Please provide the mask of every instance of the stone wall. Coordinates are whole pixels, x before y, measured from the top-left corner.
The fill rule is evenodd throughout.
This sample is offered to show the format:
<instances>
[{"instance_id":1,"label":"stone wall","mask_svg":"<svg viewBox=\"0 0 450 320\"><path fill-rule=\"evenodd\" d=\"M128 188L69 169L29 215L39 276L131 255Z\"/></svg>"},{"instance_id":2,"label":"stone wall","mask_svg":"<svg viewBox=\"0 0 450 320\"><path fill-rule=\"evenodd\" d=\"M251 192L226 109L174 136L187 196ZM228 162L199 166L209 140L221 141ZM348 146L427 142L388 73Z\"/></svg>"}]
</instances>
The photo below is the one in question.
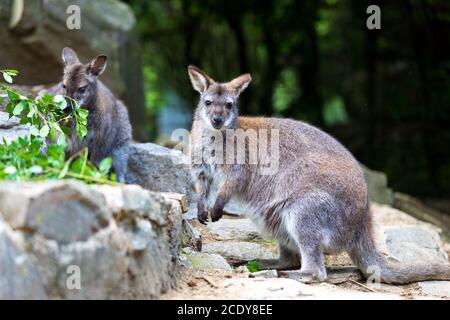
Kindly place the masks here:
<instances>
[{"instance_id":1,"label":"stone wall","mask_svg":"<svg viewBox=\"0 0 450 320\"><path fill-rule=\"evenodd\" d=\"M0 299L153 299L175 285L175 269L179 252L182 212L180 203L166 194L159 194L145 190L138 186L111 187L107 186L90 186L74 181L60 181L37 183L0 183ZM78 271L81 287L76 289Z\"/></svg>"}]
</instances>

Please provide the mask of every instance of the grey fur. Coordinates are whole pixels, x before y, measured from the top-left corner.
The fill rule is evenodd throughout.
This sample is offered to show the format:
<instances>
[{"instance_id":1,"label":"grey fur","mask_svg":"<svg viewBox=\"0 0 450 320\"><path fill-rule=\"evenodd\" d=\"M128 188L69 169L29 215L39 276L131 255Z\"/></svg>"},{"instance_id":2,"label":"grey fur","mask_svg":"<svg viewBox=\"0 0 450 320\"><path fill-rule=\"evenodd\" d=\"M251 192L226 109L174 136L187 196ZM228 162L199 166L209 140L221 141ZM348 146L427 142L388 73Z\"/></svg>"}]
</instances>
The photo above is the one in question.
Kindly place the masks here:
<instances>
[{"instance_id":1,"label":"grey fur","mask_svg":"<svg viewBox=\"0 0 450 320\"><path fill-rule=\"evenodd\" d=\"M424 280L450 280L450 264L424 264L406 265L389 263L375 247L372 232L372 218L369 208L368 190L363 173L358 163L347 149L335 139L319 129L300 121L286 119L238 117L236 102L230 110L224 105L224 101L231 98L236 101L243 87L237 89L229 83L216 83L198 68L190 67L189 73L195 89L201 93L199 104L194 116L193 135L201 136L203 144L211 144L209 137L212 132L225 135L225 129L279 129L279 171L274 175L260 175L260 164L208 164L208 158L202 163L192 162L192 171L197 184L199 219L204 224L209 219L206 201L213 185L218 185L217 197L210 211L213 223L222 217L224 207L231 197L238 197L247 204L250 218L277 239L282 250L278 265L273 261L261 261L263 267L288 269L301 263L300 270L290 271L290 276L304 282L323 281L327 278L322 253L335 254L347 252L366 277L371 275L367 268L374 266L380 269L382 282L403 284ZM212 126L213 118L219 116L225 119L222 127ZM237 78L242 86L247 86L250 79L249 75L243 83L241 77ZM194 154L198 148L194 139L190 155L199 156ZM213 103L205 105L205 98Z\"/></svg>"},{"instance_id":2,"label":"grey fur","mask_svg":"<svg viewBox=\"0 0 450 320\"><path fill-rule=\"evenodd\" d=\"M97 78L106 68L107 59L105 55L100 55L87 64L82 64L73 50L69 48L64 48L62 56L65 63L63 82L59 86L60 93L76 100L81 106L89 111L88 124L88 134L81 142L78 138L72 124L72 133L68 143L67 156L72 156L87 146L89 153L89 160L97 166L105 157L113 157L113 168L119 182L125 182L125 177L128 166L129 144L132 137L132 130L127 110L122 101L116 99L111 91ZM85 88L81 93L80 88Z\"/></svg>"}]
</instances>

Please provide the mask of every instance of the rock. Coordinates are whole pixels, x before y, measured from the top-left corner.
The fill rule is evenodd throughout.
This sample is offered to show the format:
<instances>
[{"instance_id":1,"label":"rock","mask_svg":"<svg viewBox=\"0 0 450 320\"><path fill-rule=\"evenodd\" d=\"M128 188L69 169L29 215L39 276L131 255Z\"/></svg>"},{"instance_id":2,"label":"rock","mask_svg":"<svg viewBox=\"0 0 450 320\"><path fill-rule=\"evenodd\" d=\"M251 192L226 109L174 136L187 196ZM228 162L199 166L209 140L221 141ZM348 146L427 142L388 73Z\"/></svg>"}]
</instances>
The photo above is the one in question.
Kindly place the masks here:
<instances>
[{"instance_id":1,"label":"rock","mask_svg":"<svg viewBox=\"0 0 450 320\"><path fill-rule=\"evenodd\" d=\"M211 254L198 252L191 250L185 250L183 255L180 257L182 262L186 267L191 268L195 270L211 270L218 269L222 270L231 271L231 267L225 259L221 256L217 254Z\"/></svg>"},{"instance_id":2,"label":"rock","mask_svg":"<svg viewBox=\"0 0 450 320\"><path fill-rule=\"evenodd\" d=\"M105 201L102 194L86 188L84 184L76 182L58 182L50 183L36 184L32 191L26 189L23 184L8 183L0 184L0 205L4 219L10 223L14 228L26 228L37 232L50 240L54 240L61 244L67 244L74 241L85 241L97 231L107 226L111 217L105 206ZM15 203L18 199L22 199L18 209Z\"/></svg>"},{"instance_id":3,"label":"rock","mask_svg":"<svg viewBox=\"0 0 450 320\"><path fill-rule=\"evenodd\" d=\"M9 115L7 113L0 111L0 141L3 141L3 137L8 142L15 140L19 137L28 136L29 132L28 125L25 126L19 125L19 120L16 118L9 119Z\"/></svg>"},{"instance_id":4,"label":"rock","mask_svg":"<svg viewBox=\"0 0 450 320\"><path fill-rule=\"evenodd\" d=\"M388 186L388 181L387 176L385 173L372 170L362 165L362 168L364 172L368 186L370 198L373 201L383 204L392 205L394 201L394 195L392 190Z\"/></svg>"},{"instance_id":5,"label":"rock","mask_svg":"<svg viewBox=\"0 0 450 320\"><path fill-rule=\"evenodd\" d=\"M0 220L0 300L11 299L48 299L46 294L37 268L33 258L26 254L23 247L23 243L14 238L18 237L8 225Z\"/></svg>"},{"instance_id":6,"label":"rock","mask_svg":"<svg viewBox=\"0 0 450 320\"><path fill-rule=\"evenodd\" d=\"M421 291L421 294L427 296L433 296L445 298L450 298L450 281L425 281L423 282L419 282L418 284Z\"/></svg>"},{"instance_id":7,"label":"rock","mask_svg":"<svg viewBox=\"0 0 450 320\"><path fill-rule=\"evenodd\" d=\"M133 144L130 149L130 156L128 164L128 171L126 179L127 183L137 184L146 189L159 192L174 192L186 195L190 210L192 216L196 216L196 203L195 194L190 171L190 166L187 158L181 152L150 143L144 144Z\"/></svg>"},{"instance_id":8,"label":"rock","mask_svg":"<svg viewBox=\"0 0 450 320\"><path fill-rule=\"evenodd\" d=\"M215 242L203 244L203 252L208 253L213 253L218 254L224 257L230 264L237 265L245 263L250 260L257 259L269 259L276 258L277 256L273 249L268 247L261 244L248 242Z\"/></svg>"},{"instance_id":9,"label":"rock","mask_svg":"<svg viewBox=\"0 0 450 320\"><path fill-rule=\"evenodd\" d=\"M101 78L118 97L124 100L130 111L130 118L134 128L134 136L138 139L146 138L145 125L145 104L139 39L134 15L130 7L121 1L115 0L99 0L95 1L81 0L74 2L70 0L46 0L24 1L24 9L21 15L17 15L17 20L12 26L12 1L6 0L0 0L0 47L9 49L0 51L0 60L5 68L19 70L21 75L14 80L19 84L49 85L59 82L61 78L62 68L61 54L63 47L70 46L76 50L81 60L86 63L99 54L108 54L108 67ZM68 30L68 21L73 12L67 13L67 9L74 4L80 8L81 16L81 30Z\"/></svg>"},{"instance_id":10,"label":"rock","mask_svg":"<svg viewBox=\"0 0 450 320\"><path fill-rule=\"evenodd\" d=\"M399 192L395 192L394 197L394 202L393 206L398 209L401 210L418 219L431 223L448 232L450 232L450 216L446 214L429 207L419 200L413 197Z\"/></svg>"},{"instance_id":11,"label":"rock","mask_svg":"<svg viewBox=\"0 0 450 320\"><path fill-rule=\"evenodd\" d=\"M251 278L264 278L268 279L273 278L278 278L278 272L275 270L263 270L265 271L261 271L250 273L249 276Z\"/></svg>"},{"instance_id":12,"label":"rock","mask_svg":"<svg viewBox=\"0 0 450 320\"><path fill-rule=\"evenodd\" d=\"M37 183L0 183L0 190L0 225L0 298L101 299L144 299L155 298L175 285L176 278L175 274L179 251L182 215L181 206L177 201L167 201L160 195L137 186L88 186L79 182L67 181ZM75 274L82 288L74 289L68 285ZM17 242L10 241L12 232L9 228L14 225ZM17 216L13 215L15 207Z\"/></svg>"},{"instance_id":13,"label":"rock","mask_svg":"<svg viewBox=\"0 0 450 320\"><path fill-rule=\"evenodd\" d=\"M417 263L419 261L424 263L428 261L431 262L439 262L437 261L447 262L447 256L436 239L436 235L434 235L429 231L423 228L417 227L405 227L401 228L394 228L385 230L387 240L386 240L390 256L400 261L405 262Z\"/></svg>"},{"instance_id":14,"label":"rock","mask_svg":"<svg viewBox=\"0 0 450 320\"><path fill-rule=\"evenodd\" d=\"M258 239L262 239L256 226L250 219L222 219L217 222L208 224L207 229L213 237L217 240L229 240L250 241Z\"/></svg>"}]
</instances>

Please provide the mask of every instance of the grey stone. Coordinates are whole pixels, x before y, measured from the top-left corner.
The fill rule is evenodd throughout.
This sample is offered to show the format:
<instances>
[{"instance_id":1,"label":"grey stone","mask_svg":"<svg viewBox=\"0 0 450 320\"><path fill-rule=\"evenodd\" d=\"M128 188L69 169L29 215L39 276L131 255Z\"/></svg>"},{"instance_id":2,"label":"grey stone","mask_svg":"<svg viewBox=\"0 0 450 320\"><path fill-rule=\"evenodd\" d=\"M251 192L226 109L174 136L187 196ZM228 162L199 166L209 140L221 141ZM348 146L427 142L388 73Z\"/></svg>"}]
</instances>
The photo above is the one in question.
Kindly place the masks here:
<instances>
[{"instance_id":1,"label":"grey stone","mask_svg":"<svg viewBox=\"0 0 450 320\"><path fill-rule=\"evenodd\" d=\"M446 298L450 298L450 281L425 281L423 282L419 282L418 284L420 288L421 292L422 295L429 296L433 296Z\"/></svg>"},{"instance_id":2,"label":"grey stone","mask_svg":"<svg viewBox=\"0 0 450 320\"><path fill-rule=\"evenodd\" d=\"M256 226L250 219L222 219L217 222L208 224L207 228L214 238L218 240L232 240L249 241L257 239L262 239Z\"/></svg>"},{"instance_id":3,"label":"grey stone","mask_svg":"<svg viewBox=\"0 0 450 320\"><path fill-rule=\"evenodd\" d=\"M202 251L206 253L213 253L218 254L224 257L229 263L234 264L241 264L245 263L250 260L257 259L270 259L278 257L275 251L268 247L260 244L248 242L215 242L213 243L209 243L203 244L203 248Z\"/></svg>"},{"instance_id":4,"label":"grey stone","mask_svg":"<svg viewBox=\"0 0 450 320\"><path fill-rule=\"evenodd\" d=\"M137 184L146 189L159 192L174 192L186 195L190 210L196 212L196 200L190 170L190 166L187 158L181 152L150 143L144 144L135 144L130 147L130 156L128 166L127 183Z\"/></svg>"},{"instance_id":5,"label":"grey stone","mask_svg":"<svg viewBox=\"0 0 450 320\"><path fill-rule=\"evenodd\" d=\"M184 254L180 258L182 264L189 268L196 270L211 270L218 269L222 270L231 271L231 267L225 259L221 256L217 254L210 254L201 252L197 252L192 250L185 250Z\"/></svg>"},{"instance_id":6,"label":"grey stone","mask_svg":"<svg viewBox=\"0 0 450 320\"><path fill-rule=\"evenodd\" d=\"M8 142L12 141L20 137L24 137L29 135L29 126L25 125L19 125L18 119L16 118L9 119L9 115L7 113L0 111L0 143L4 138Z\"/></svg>"},{"instance_id":7,"label":"grey stone","mask_svg":"<svg viewBox=\"0 0 450 320\"><path fill-rule=\"evenodd\" d=\"M95 186L88 186L78 182L64 181L39 183L0 183L0 217L7 217L0 225L0 298L101 299L154 299L174 286L176 282L176 263L178 259L182 217L180 204L175 201L167 201L161 196L137 186L119 186L115 187ZM80 271L80 290L73 290L68 287L73 266ZM12 219L11 212L14 204L11 196L22 194L21 202L16 202L20 215L20 219ZM9 223L14 223L20 231L14 232L20 241L10 241ZM23 247L27 248L25 255Z\"/></svg>"},{"instance_id":8,"label":"grey stone","mask_svg":"<svg viewBox=\"0 0 450 320\"><path fill-rule=\"evenodd\" d=\"M388 179L385 173L372 170L362 165L362 167L368 186L370 198L373 201L383 204L392 205L394 202L394 194L392 190L388 186Z\"/></svg>"},{"instance_id":9,"label":"grey stone","mask_svg":"<svg viewBox=\"0 0 450 320\"><path fill-rule=\"evenodd\" d=\"M0 220L0 300L9 299L47 299L43 284L40 277L39 272L33 260L32 256L27 255L22 246L15 241L12 229L7 224Z\"/></svg>"},{"instance_id":10,"label":"grey stone","mask_svg":"<svg viewBox=\"0 0 450 320\"><path fill-rule=\"evenodd\" d=\"M100 194L80 183L68 182L69 183L60 184L48 189L35 199L31 200L28 208L27 221L27 226L34 229L45 237L50 240L54 240L61 244L66 244L76 241L85 241L97 231L107 226L111 219L111 214L106 209L104 197Z\"/></svg>"},{"instance_id":11,"label":"grey stone","mask_svg":"<svg viewBox=\"0 0 450 320\"><path fill-rule=\"evenodd\" d=\"M275 270L263 270L265 271L261 271L250 273L249 276L251 278L264 278L268 279L273 278L278 278L278 272Z\"/></svg>"},{"instance_id":12,"label":"grey stone","mask_svg":"<svg viewBox=\"0 0 450 320\"><path fill-rule=\"evenodd\" d=\"M414 263L418 261L437 261L447 262L447 255L441 248L438 235L434 235L431 231L419 226L388 228L385 230L387 247L391 257L403 262L410 262Z\"/></svg>"}]
</instances>

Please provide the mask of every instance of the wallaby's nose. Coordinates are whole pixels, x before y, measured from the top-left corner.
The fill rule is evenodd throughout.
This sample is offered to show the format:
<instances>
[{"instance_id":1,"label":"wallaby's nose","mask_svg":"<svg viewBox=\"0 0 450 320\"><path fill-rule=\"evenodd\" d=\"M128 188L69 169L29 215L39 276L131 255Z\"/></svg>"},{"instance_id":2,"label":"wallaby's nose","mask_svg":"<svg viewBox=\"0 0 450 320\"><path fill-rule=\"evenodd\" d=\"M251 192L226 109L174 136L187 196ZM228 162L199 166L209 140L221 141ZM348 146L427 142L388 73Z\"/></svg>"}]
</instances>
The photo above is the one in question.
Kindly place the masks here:
<instances>
[{"instance_id":1,"label":"wallaby's nose","mask_svg":"<svg viewBox=\"0 0 450 320\"><path fill-rule=\"evenodd\" d=\"M223 117L219 116L213 116L211 120L212 120L213 126L214 128L218 129L222 126L223 122Z\"/></svg>"},{"instance_id":2,"label":"wallaby's nose","mask_svg":"<svg viewBox=\"0 0 450 320\"><path fill-rule=\"evenodd\" d=\"M223 118L220 116L213 116L213 121L216 126L221 125L223 121Z\"/></svg>"}]
</instances>

